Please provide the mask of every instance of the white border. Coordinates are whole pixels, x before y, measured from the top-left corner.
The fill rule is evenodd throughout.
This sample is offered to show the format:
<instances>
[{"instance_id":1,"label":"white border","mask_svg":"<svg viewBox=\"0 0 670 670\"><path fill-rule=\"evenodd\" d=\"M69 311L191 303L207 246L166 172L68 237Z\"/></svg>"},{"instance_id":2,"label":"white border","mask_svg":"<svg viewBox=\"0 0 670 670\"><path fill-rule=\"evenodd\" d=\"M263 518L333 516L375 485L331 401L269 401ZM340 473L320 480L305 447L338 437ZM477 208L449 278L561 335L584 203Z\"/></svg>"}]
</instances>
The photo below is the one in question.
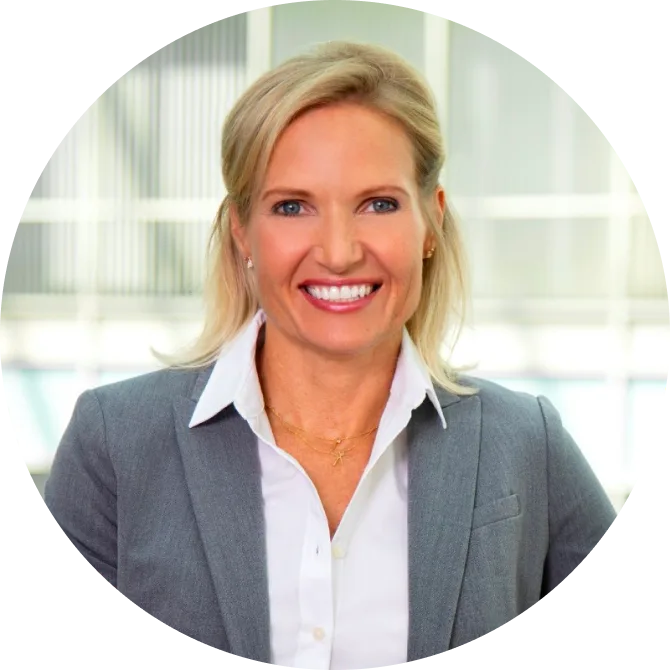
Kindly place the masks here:
<instances>
[{"instance_id":1,"label":"white border","mask_svg":"<svg viewBox=\"0 0 670 670\"><path fill-rule=\"evenodd\" d=\"M563 26L575 25L594 26L610 26L623 25L627 26L640 25L662 25L670 16L670 12L666 12L661 16L463 16L463 23L467 25L490 26Z\"/></svg>"}]
</instances>

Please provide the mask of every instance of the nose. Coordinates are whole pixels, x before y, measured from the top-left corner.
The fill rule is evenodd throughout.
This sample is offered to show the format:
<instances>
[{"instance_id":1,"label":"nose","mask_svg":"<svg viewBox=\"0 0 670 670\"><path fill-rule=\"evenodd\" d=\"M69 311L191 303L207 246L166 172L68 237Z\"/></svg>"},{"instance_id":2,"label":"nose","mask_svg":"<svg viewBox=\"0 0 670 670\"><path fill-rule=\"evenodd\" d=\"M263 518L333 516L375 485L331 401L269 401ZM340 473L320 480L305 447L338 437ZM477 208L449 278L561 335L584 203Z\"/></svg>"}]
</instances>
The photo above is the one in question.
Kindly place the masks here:
<instances>
[{"instance_id":1,"label":"nose","mask_svg":"<svg viewBox=\"0 0 670 670\"><path fill-rule=\"evenodd\" d=\"M364 252L363 246L359 237L359 231L353 214L345 211L333 211L322 217L320 224L320 233L316 251L317 261L331 272L335 274L343 274L359 264L363 260Z\"/></svg>"}]
</instances>

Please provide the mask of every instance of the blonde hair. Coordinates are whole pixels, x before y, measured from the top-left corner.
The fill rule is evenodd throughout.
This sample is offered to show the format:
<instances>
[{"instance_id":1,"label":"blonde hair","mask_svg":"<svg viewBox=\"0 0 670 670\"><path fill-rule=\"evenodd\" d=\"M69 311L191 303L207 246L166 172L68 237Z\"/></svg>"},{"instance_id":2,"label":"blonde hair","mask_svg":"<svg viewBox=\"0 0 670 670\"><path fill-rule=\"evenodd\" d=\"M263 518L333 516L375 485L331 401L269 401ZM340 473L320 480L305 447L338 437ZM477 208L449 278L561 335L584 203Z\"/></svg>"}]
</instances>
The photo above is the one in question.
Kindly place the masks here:
<instances>
[{"instance_id":1,"label":"blonde hair","mask_svg":"<svg viewBox=\"0 0 670 670\"><path fill-rule=\"evenodd\" d=\"M222 173L227 193L216 214L208 246L208 263L205 287L205 318L203 330L191 348L181 357L170 362L181 367L200 367L212 363L222 350L253 317L259 306L246 265L235 244L231 230L231 206L235 207L241 223L247 222L253 200L261 185L274 147L280 135L298 116L313 108L341 102L355 102L382 113L401 123L414 147L417 183L422 196L422 212L435 241L434 255L424 263L423 284L418 308L406 325L409 333L434 381L451 392L465 394L473 391L457 383L456 371L440 354L449 327L455 326L454 344L462 328L466 303L464 250L457 223L447 207L441 222L433 206L428 205L437 188L444 157L442 138L431 92L419 73L397 55L381 47L347 42L328 42L305 54L292 58L259 78L238 100L224 121L222 145Z\"/></svg>"}]
</instances>

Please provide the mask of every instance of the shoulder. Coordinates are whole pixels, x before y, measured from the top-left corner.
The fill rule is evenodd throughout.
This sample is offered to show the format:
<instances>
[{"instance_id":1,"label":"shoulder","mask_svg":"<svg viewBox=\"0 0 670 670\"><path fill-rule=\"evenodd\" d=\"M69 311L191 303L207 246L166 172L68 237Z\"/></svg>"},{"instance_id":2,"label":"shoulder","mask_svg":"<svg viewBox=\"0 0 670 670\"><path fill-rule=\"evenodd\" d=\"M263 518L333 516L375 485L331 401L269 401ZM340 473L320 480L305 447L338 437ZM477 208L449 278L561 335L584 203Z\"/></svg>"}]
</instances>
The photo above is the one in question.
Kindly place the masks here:
<instances>
[{"instance_id":1,"label":"shoulder","mask_svg":"<svg viewBox=\"0 0 670 670\"><path fill-rule=\"evenodd\" d=\"M487 421L494 420L502 424L531 425L537 424L542 428L544 423L544 415L543 408L544 404L550 405L546 399L527 393L512 390L492 381L470 376L460 376L459 383L476 391L474 395L478 399L481 406L482 420ZM460 396L460 402L473 396Z\"/></svg>"},{"instance_id":2,"label":"shoulder","mask_svg":"<svg viewBox=\"0 0 670 670\"><path fill-rule=\"evenodd\" d=\"M212 367L187 369L167 368L94 388L84 392L79 398L74 414L75 421L102 423L104 430L109 434L134 432L143 432L162 423L172 423L174 401L179 398L194 398L201 387L205 385Z\"/></svg>"},{"instance_id":3,"label":"shoulder","mask_svg":"<svg viewBox=\"0 0 670 670\"><path fill-rule=\"evenodd\" d=\"M480 406L479 418L481 431L481 442L483 453L490 449L497 454L506 453L517 453L526 458L531 454L534 458L547 459L579 460L583 460L581 453L564 427L560 414L549 399L541 395L536 396L529 393L514 391L494 382L474 377L461 377L459 381L463 385L477 390L473 396L462 396L455 402L455 406L468 401L469 398L476 398Z\"/></svg>"},{"instance_id":4,"label":"shoulder","mask_svg":"<svg viewBox=\"0 0 670 670\"><path fill-rule=\"evenodd\" d=\"M462 374L458 379L461 385L477 389L476 396L460 396L457 402L467 402L470 397L478 398L481 410L481 420L484 434L496 439L503 433L509 438L520 438L523 443L527 440L534 442L546 440L548 423L555 427L560 427L561 421L558 411L547 398L522 391L516 391L491 380Z\"/></svg>"},{"instance_id":5,"label":"shoulder","mask_svg":"<svg viewBox=\"0 0 670 670\"><path fill-rule=\"evenodd\" d=\"M92 393L98 397L101 402L110 403L116 405L141 405L171 403L178 397L190 397L196 392L197 388L211 374L211 367L206 368L167 368L148 373L117 382L92 389Z\"/></svg>"},{"instance_id":6,"label":"shoulder","mask_svg":"<svg viewBox=\"0 0 670 670\"><path fill-rule=\"evenodd\" d=\"M94 453L105 454L105 458L111 458L117 472L131 470L136 467L138 455L142 455L144 466L149 467L156 458L162 458L175 439L175 401L180 398L191 399L195 408L195 397L210 376L211 368L183 369L167 368L121 381L93 388L82 393L76 403L71 420L61 441L60 452L66 453L70 445L79 445L77 448L88 454L87 459Z\"/></svg>"}]
</instances>

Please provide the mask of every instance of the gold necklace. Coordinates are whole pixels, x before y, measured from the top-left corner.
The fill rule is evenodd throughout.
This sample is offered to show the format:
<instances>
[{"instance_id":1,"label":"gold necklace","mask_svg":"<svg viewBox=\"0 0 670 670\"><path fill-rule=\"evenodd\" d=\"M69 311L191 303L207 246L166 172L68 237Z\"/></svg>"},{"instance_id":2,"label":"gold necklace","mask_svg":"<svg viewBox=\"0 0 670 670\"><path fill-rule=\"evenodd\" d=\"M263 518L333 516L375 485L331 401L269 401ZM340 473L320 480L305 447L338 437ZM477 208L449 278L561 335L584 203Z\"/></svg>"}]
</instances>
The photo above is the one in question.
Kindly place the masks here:
<instances>
[{"instance_id":1,"label":"gold necklace","mask_svg":"<svg viewBox=\"0 0 670 670\"><path fill-rule=\"evenodd\" d=\"M340 446L342 442L362 438L374 433L379 428L377 426L370 430L358 435L333 439L312 434L286 421L273 407L266 405L266 409L276 416L285 428L301 440L306 446L319 453L333 456L335 459L333 466L343 462L344 456L355 447L343 448ZM328 451L318 449L306 441L303 435L306 435L322 441L333 443L333 448Z\"/></svg>"}]
</instances>

